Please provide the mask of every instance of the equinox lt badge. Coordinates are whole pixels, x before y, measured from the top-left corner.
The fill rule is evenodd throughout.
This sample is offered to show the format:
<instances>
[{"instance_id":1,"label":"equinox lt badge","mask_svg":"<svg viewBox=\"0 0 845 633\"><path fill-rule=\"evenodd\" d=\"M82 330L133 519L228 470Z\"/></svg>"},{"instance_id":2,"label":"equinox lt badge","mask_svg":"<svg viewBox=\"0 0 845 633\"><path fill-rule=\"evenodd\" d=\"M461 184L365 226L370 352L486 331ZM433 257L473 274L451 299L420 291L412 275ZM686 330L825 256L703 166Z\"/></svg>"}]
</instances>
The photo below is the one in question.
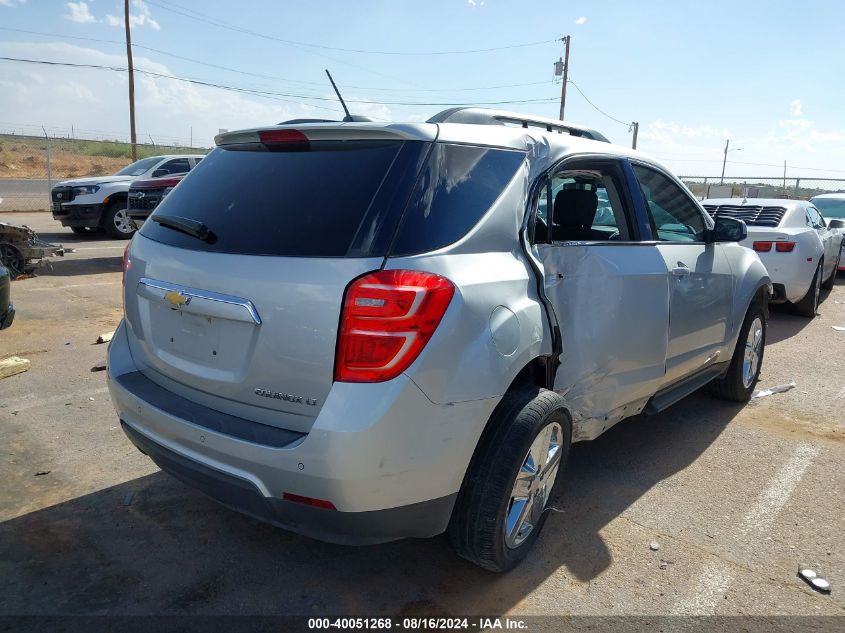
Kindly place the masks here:
<instances>
[{"instance_id":1,"label":"equinox lt badge","mask_svg":"<svg viewBox=\"0 0 845 633\"><path fill-rule=\"evenodd\" d=\"M254 393L259 396L283 400L294 403L306 404L310 406L316 406L318 400L314 398L304 398L301 396L274 391L261 388L255 388Z\"/></svg>"}]
</instances>

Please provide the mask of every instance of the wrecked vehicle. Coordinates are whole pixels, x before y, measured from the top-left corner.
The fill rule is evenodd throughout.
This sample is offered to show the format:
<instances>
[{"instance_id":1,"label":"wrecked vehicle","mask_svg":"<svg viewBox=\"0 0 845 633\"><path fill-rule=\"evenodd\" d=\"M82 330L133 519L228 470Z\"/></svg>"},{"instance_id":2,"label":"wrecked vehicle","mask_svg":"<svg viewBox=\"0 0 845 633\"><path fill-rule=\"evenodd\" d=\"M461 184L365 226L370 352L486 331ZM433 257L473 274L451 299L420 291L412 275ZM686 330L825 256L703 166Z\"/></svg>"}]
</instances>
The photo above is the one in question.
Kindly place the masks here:
<instances>
[{"instance_id":1,"label":"wrecked vehicle","mask_svg":"<svg viewBox=\"0 0 845 633\"><path fill-rule=\"evenodd\" d=\"M757 381L764 352L770 280L756 253L737 244L746 237L745 223L729 217L713 221L675 176L641 153L610 144L600 133L567 123L484 109L457 107L422 123L303 123L220 134L215 149L154 211L127 248L124 258L125 316L108 349L108 386L123 429L133 443L166 471L232 508L307 536L338 543L359 544L448 533L458 554L488 570L505 571L523 559L537 539L562 480L571 442L591 440L627 416L660 411L706 384L717 397L747 402Z\"/></svg>"},{"instance_id":2,"label":"wrecked vehicle","mask_svg":"<svg viewBox=\"0 0 845 633\"><path fill-rule=\"evenodd\" d=\"M14 307L11 301L11 276L7 268L0 265L0 330L10 327L14 319L15 313Z\"/></svg>"},{"instance_id":3,"label":"wrecked vehicle","mask_svg":"<svg viewBox=\"0 0 845 633\"><path fill-rule=\"evenodd\" d=\"M35 231L24 225L14 225L0 222L0 264L8 269L12 279L21 274L30 273L43 263L44 259L51 256L63 256L65 251L62 245L52 244L39 239Z\"/></svg>"}]
</instances>

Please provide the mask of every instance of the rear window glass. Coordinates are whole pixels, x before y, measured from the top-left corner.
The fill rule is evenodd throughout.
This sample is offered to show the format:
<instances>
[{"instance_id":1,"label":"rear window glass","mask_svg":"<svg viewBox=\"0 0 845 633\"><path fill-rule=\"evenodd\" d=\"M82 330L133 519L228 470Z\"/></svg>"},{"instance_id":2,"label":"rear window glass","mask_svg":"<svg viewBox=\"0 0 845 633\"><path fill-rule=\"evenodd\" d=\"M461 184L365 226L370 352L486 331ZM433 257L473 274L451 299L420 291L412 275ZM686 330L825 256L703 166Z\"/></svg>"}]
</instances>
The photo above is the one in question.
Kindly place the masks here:
<instances>
[{"instance_id":1,"label":"rear window glass","mask_svg":"<svg viewBox=\"0 0 845 633\"><path fill-rule=\"evenodd\" d=\"M392 237L398 217L390 227L390 219L396 210L375 207L395 204L398 189L407 181L406 199L414 179L406 173L418 169L415 157L424 151L424 143L396 141L348 141L344 142L312 142L310 151L267 151L261 146L214 149L157 208L155 215L179 216L204 223L217 239L211 244L148 220L139 232L145 237L174 246L195 250L256 255L330 257L377 254L368 251L378 242L385 251L388 241L372 239L371 226L386 228ZM362 251L360 244L370 245Z\"/></svg>"},{"instance_id":2,"label":"rear window glass","mask_svg":"<svg viewBox=\"0 0 845 633\"><path fill-rule=\"evenodd\" d=\"M434 250L450 244L463 237L483 216L515 175L525 156L524 152L492 148L437 143L432 150L431 157L422 172L407 209L397 238L391 250L391 255L406 255Z\"/></svg>"}]
</instances>

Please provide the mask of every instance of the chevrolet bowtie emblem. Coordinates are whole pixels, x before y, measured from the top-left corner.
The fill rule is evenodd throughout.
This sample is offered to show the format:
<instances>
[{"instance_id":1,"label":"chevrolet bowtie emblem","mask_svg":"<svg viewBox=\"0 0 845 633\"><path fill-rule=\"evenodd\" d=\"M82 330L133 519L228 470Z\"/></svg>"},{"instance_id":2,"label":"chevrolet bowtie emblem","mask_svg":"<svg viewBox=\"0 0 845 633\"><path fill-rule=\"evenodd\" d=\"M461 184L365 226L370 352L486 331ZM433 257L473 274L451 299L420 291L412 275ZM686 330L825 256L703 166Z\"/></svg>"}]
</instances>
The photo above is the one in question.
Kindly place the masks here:
<instances>
[{"instance_id":1,"label":"chevrolet bowtie emblem","mask_svg":"<svg viewBox=\"0 0 845 633\"><path fill-rule=\"evenodd\" d=\"M190 296L187 296L177 291L169 291L164 295L164 299L168 302L175 307L179 307L187 305L190 303Z\"/></svg>"}]
</instances>

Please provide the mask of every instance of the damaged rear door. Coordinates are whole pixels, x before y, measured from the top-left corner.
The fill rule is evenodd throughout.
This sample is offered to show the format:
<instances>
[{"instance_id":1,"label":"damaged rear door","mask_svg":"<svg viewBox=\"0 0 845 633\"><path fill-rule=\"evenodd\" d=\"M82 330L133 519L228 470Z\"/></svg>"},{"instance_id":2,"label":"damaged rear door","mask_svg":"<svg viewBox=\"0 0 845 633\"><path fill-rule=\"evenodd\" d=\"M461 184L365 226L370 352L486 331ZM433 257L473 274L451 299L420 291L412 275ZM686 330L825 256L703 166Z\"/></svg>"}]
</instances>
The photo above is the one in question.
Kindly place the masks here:
<instances>
[{"instance_id":1,"label":"damaged rear door","mask_svg":"<svg viewBox=\"0 0 845 633\"><path fill-rule=\"evenodd\" d=\"M571 160L547 179L539 194L537 218L534 229L534 254L543 268L545 292L555 311L562 338L561 364L555 377L554 389L566 395L576 418L614 422L633 413L657 390L664 378L669 326L669 292L664 260L652 246L640 240L625 174L619 161L604 158Z\"/></svg>"}]
</instances>

